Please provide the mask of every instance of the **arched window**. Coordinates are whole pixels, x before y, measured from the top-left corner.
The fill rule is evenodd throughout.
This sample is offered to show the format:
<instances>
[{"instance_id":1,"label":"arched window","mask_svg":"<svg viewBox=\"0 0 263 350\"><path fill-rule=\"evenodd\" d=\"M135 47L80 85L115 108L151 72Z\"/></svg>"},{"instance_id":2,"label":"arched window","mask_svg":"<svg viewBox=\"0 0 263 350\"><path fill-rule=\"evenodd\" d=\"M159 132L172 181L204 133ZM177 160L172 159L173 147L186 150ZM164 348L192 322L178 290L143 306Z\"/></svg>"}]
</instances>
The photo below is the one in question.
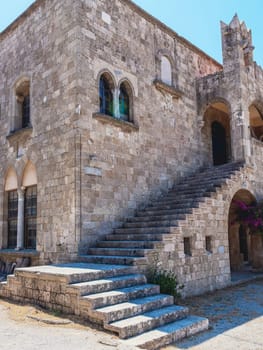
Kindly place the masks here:
<instances>
[{"instance_id":1,"label":"arched window","mask_svg":"<svg viewBox=\"0 0 263 350\"><path fill-rule=\"evenodd\" d=\"M166 84L168 85L172 85L172 73L171 64L167 57L166 56L162 56L161 59L161 81Z\"/></svg>"},{"instance_id":2,"label":"arched window","mask_svg":"<svg viewBox=\"0 0 263 350\"><path fill-rule=\"evenodd\" d=\"M5 184L5 190L7 194L7 247L11 249L16 248L17 244L17 226L18 204L18 194L17 190L18 186L17 177L15 170L12 168L10 168L7 174Z\"/></svg>"},{"instance_id":3,"label":"arched window","mask_svg":"<svg viewBox=\"0 0 263 350\"><path fill-rule=\"evenodd\" d=\"M112 116L113 116L113 95L110 82L109 79L106 74L104 74L100 77L99 86L100 106L100 113L106 114Z\"/></svg>"},{"instance_id":4,"label":"arched window","mask_svg":"<svg viewBox=\"0 0 263 350\"><path fill-rule=\"evenodd\" d=\"M130 98L129 93L127 87L127 83L121 83L120 87L119 98L119 107L120 119L126 120L126 121L130 120Z\"/></svg>"},{"instance_id":5,"label":"arched window","mask_svg":"<svg viewBox=\"0 0 263 350\"><path fill-rule=\"evenodd\" d=\"M23 78L16 84L15 91L15 103L16 101L15 110L15 115L14 128L12 129L17 130L23 128L29 127L31 125L30 118L30 82L28 78Z\"/></svg>"},{"instance_id":6,"label":"arched window","mask_svg":"<svg viewBox=\"0 0 263 350\"><path fill-rule=\"evenodd\" d=\"M30 161L25 168L22 181L22 185L25 189L24 196L24 249L36 249L37 220L37 175L35 166Z\"/></svg>"}]
</instances>

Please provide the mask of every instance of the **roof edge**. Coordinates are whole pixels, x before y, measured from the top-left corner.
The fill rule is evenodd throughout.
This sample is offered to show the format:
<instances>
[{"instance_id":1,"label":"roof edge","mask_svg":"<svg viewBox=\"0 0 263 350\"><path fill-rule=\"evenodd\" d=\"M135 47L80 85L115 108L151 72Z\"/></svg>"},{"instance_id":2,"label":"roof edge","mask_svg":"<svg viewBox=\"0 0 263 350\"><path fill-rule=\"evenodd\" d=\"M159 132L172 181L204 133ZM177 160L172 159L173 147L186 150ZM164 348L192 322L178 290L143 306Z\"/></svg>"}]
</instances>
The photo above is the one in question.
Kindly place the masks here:
<instances>
[{"instance_id":1,"label":"roof edge","mask_svg":"<svg viewBox=\"0 0 263 350\"><path fill-rule=\"evenodd\" d=\"M148 21L156 25L170 35L175 38L195 52L200 55L200 54L212 62L220 68L223 68L222 64L217 61L202 50L180 35L172 29L166 25L158 19L150 14L130 0L119 0L123 3L127 5ZM46 0L37 0L32 4L20 15L9 25L0 33L0 40L4 39L8 34L14 30L41 5Z\"/></svg>"},{"instance_id":2,"label":"roof edge","mask_svg":"<svg viewBox=\"0 0 263 350\"><path fill-rule=\"evenodd\" d=\"M12 22L1 32L0 33L0 40L4 39L7 35L13 31L28 17L40 6L40 4L44 2L46 0L37 0L34 2L21 14Z\"/></svg>"},{"instance_id":3,"label":"roof edge","mask_svg":"<svg viewBox=\"0 0 263 350\"><path fill-rule=\"evenodd\" d=\"M132 1L130 0L118 0L120 1L125 4L126 4L140 15L150 22L157 25L163 30L170 35L177 39L183 44L190 48L191 49L195 52L205 57L216 65L220 68L223 68L223 65L217 61L217 60L210 56L202 50L180 35L157 18L150 14Z\"/></svg>"}]
</instances>

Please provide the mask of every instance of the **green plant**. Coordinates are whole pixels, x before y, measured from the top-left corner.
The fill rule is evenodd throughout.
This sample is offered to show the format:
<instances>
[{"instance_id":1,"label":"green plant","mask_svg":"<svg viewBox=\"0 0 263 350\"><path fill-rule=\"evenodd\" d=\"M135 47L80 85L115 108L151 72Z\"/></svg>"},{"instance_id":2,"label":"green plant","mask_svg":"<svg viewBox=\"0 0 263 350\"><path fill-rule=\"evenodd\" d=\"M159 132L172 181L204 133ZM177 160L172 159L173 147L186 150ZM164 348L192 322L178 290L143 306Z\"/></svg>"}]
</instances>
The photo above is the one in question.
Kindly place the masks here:
<instances>
[{"instance_id":1,"label":"green plant","mask_svg":"<svg viewBox=\"0 0 263 350\"><path fill-rule=\"evenodd\" d=\"M160 287L160 292L165 294L169 294L173 296L174 296L175 300L179 299L181 296L180 290L184 289L184 285L180 285L177 280L177 277L174 272L170 271L168 271L154 267L155 268L150 268L148 272L147 277L149 283L158 284Z\"/></svg>"}]
</instances>

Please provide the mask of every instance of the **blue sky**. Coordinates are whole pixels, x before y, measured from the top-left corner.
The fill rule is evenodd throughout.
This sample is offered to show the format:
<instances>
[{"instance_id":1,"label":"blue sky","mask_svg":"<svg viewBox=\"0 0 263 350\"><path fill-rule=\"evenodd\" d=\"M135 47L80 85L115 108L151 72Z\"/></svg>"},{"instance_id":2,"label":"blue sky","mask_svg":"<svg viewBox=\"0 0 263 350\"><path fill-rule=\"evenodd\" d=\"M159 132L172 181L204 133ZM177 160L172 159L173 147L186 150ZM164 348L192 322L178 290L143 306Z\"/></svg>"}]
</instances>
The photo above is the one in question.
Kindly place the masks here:
<instances>
[{"instance_id":1,"label":"blue sky","mask_svg":"<svg viewBox=\"0 0 263 350\"><path fill-rule=\"evenodd\" d=\"M220 62L222 61L221 54L220 20L229 23L236 12L240 19L245 21L248 28L252 29L253 41L255 47L254 58L263 68L263 44L262 33L263 33L262 14L263 0L168 0L134 0L135 3L159 19L173 29L179 34ZM0 32L31 4L35 1L32 0L2 0L0 7Z\"/></svg>"}]
</instances>

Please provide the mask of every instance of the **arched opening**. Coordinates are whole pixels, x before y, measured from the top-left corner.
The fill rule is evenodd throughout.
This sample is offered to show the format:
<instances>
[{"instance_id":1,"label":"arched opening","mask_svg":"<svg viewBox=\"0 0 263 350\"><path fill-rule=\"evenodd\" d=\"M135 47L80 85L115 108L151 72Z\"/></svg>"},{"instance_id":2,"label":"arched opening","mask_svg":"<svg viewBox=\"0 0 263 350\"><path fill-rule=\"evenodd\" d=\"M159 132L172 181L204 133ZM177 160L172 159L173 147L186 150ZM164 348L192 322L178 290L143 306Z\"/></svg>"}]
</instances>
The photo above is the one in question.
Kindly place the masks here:
<instances>
[{"instance_id":1,"label":"arched opening","mask_svg":"<svg viewBox=\"0 0 263 350\"><path fill-rule=\"evenodd\" d=\"M99 87L100 107L100 113L101 113L112 116L114 115L114 99L113 97L114 85L112 80L110 74L107 73L103 73L100 78L99 83Z\"/></svg>"},{"instance_id":2,"label":"arched opening","mask_svg":"<svg viewBox=\"0 0 263 350\"><path fill-rule=\"evenodd\" d=\"M23 128L25 128L31 126L30 113L30 80L27 78L22 78L16 83L15 88L15 118L14 123L13 130L17 130Z\"/></svg>"},{"instance_id":3,"label":"arched opening","mask_svg":"<svg viewBox=\"0 0 263 350\"><path fill-rule=\"evenodd\" d=\"M254 268L257 260L257 253L258 245L261 244L261 250L262 248L261 237L258 235L252 235L248 226L239 220L237 214L241 207L246 208L257 202L255 198L248 190L240 189L234 196L231 202L229 212L229 227L228 231L229 247L230 267L232 272L248 270L252 266Z\"/></svg>"},{"instance_id":4,"label":"arched opening","mask_svg":"<svg viewBox=\"0 0 263 350\"><path fill-rule=\"evenodd\" d=\"M166 84L168 85L172 85L172 71L171 64L169 60L166 56L162 56L161 59L161 81Z\"/></svg>"},{"instance_id":5,"label":"arched opening","mask_svg":"<svg viewBox=\"0 0 263 350\"><path fill-rule=\"evenodd\" d=\"M209 105L204 114L204 126L202 131L202 135L204 143L206 148L207 156L206 158L210 160L210 164L216 165L215 166L224 164L230 162L232 158L231 153L231 143L230 120L230 113L227 105L223 102L216 102Z\"/></svg>"},{"instance_id":6,"label":"arched opening","mask_svg":"<svg viewBox=\"0 0 263 350\"><path fill-rule=\"evenodd\" d=\"M35 166L30 162L29 162L24 170L22 181L22 188L24 191L24 249L36 249L37 222L37 175Z\"/></svg>"},{"instance_id":7,"label":"arched opening","mask_svg":"<svg viewBox=\"0 0 263 350\"><path fill-rule=\"evenodd\" d=\"M5 183L5 206L4 215L5 221L7 225L4 230L7 230L7 234L4 246L8 248L12 249L16 248L17 242L17 226L18 204L18 194L17 190L18 186L17 174L13 168L10 168L7 173Z\"/></svg>"},{"instance_id":8,"label":"arched opening","mask_svg":"<svg viewBox=\"0 0 263 350\"><path fill-rule=\"evenodd\" d=\"M227 163L228 160L227 155L227 148L226 131L224 127L220 122L214 121L212 124L211 128L212 140L213 163L215 165L221 165Z\"/></svg>"},{"instance_id":9,"label":"arched opening","mask_svg":"<svg viewBox=\"0 0 263 350\"><path fill-rule=\"evenodd\" d=\"M128 82L125 81L120 84L119 99L119 107L120 119L127 121L131 121L132 119L132 110L131 112L132 106L132 91L130 86Z\"/></svg>"},{"instance_id":10,"label":"arched opening","mask_svg":"<svg viewBox=\"0 0 263 350\"><path fill-rule=\"evenodd\" d=\"M249 107L250 126L251 136L254 138L263 142L263 115L259 108L254 104Z\"/></svg>"}]
</instances>

